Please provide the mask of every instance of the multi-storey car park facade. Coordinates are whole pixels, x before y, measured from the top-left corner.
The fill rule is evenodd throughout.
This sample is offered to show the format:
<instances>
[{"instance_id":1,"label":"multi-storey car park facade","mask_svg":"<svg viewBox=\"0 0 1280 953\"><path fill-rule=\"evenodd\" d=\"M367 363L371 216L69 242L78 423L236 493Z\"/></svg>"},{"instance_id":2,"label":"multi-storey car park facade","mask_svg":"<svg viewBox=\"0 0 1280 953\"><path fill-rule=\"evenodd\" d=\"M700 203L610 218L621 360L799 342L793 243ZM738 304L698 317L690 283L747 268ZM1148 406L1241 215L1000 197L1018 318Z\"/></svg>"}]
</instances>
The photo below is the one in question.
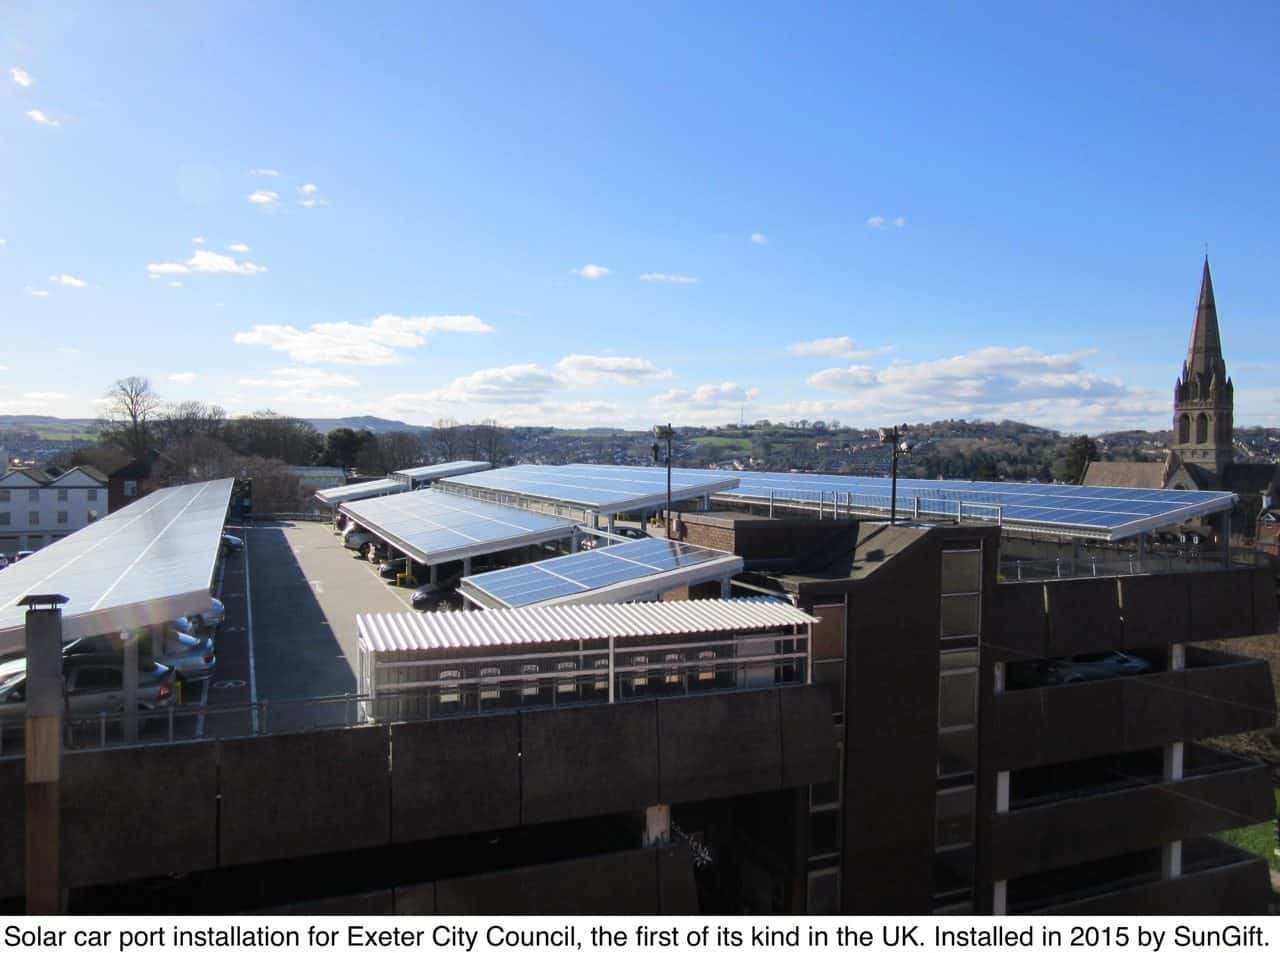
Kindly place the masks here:
<instances>
[{"instance_id":1,"label":"multi-storey car park facade","mask_svg":"<svg viewBox=\"0 0 1280 953\"><path fill-rule=\"evenodd\" d=\"M979 523L927 513L894 526L871 516L875 504L847 489L809 501L757 496L731 510L680 513L673 544L735 556L735 594L772 597L785 618L751 616L752 599L722 600L723 580L693 583L654 602L599 606L577 589L519 608L361 619L371 677L356 727L262 736L248 729L223 739L67 754L63 782L63 873L82 909L147 907L146 879L180 873L164 895L170 909L374 913L469 912L1264 913L1270 889L1265 863L1211 836L1275 816L1266 769L1206 746L1214 738L1276 724L1268 665L1197 645L1277 631L1274 579L1269 568L1164 560L1122 575L1018 580L999 552L1017 523L988 508ZM22 857L21 761L0 761L0 857ZM1085 658L1114 651L1141 661L1126 675L1088 677ZM0 865L0 897L21 892L22 865ZM426 558L454 544L415 536L414 550ZM559 571L582 590L586 574ZM1063 508L1087 498L1059 492Z\"/></svg>"}]
</instances>

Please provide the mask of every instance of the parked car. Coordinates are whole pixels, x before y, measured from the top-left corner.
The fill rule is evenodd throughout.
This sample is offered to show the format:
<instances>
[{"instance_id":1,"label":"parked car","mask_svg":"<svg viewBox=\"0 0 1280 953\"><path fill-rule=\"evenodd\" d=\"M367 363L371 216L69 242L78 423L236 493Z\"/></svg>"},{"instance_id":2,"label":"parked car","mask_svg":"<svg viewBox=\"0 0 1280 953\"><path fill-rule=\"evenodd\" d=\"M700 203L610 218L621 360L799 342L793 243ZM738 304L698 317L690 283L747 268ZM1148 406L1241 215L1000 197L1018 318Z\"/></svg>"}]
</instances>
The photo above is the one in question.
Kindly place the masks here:
<instances>
[{"instance_id":1,"label":"parked car","mask_svg":"<svg viewBox=\"0 0 1280 953\"><path fill-rule=\"evenodd\" d=\"M192 613L173 622L173 628L184 634L195 636L200 635L202 631L214 631L222 624L225 618L225 606L217 597L211 597L209 608L202 612Z\"/></svg>"},{"instance_id":2,"label":"parked car","mask_svg":"<svg viewBox=\"0 0 1280 953\"><path fill-rule=\"evenodd\" d=\"M233 535L224 533L221 538L221 550L224 555L233 555L241 553L244 549L244 543L241 538Z\"/></svg>"},{"instance_id":3,"label":"parked car","mask_svg":"<svg viewBox=\"0 0 1280 953\"><path fill-rule=\"evenodd\" d=\"M213 640L175 631L166 632L162 640L160 654L154 656L154 660L173 669L178 677L185 682L204 680L212 674L216 661L216 657ZM87 637L74 640L65 645L63 651L64 659L76 655L114 653L104 637ZM143 642L142 648L150 655L150 642Z\"/></svg>"},{"instance_id":4,"label":"parked car","mask_svg":"<svg viewBox=\"0 0 1280 953\"><path fill-rule=\"evenodd\" d=\"M16 552L13 561L15 562L20 561L30 556L34 555L34 551L30 550L20 550Z\"/></svg>"},{"instance_id":5,"label":"parked car","mask_svg":"<svg viewBox=\"0 0 1280 953\"><path fill-rule=\"evenodd\" d=\"M123 710L123 659L119 654L88 653L69 656L63 659L64 688L67 713L74 716L96 715L101 712L115 713ZM174 705L176 676L172 668L160 662L141 662L138 679L137 700L139 710L153 710ZM20 658L0 664L0 719L19 719L25 716L26 686L26 658Z\"/></svg>"},{"instance_id":6,"label":"parked car","mask_svg":"<svg viewBox=\"0 0 1280 953\"><path fill-rule=\"evenodd\" d=\"M6 568L9 564L9 558L4 554L0 554L0 569Z\"/></svg>"},{"instance_id":7,"label":"parked car","mask_svg":"<svg viewBox=\"0 0 1280 953\"><path fill-rule=\"evenodd\" d=\"M360 528L358 524L353 523L343 534L342 538L344 547L355 550L365 555L375 542L375 537L367 531Z\"/></svg>"},{"instance_id":8,"label":"parked car","mask_svg":"<svg viewBox=\"0 0 1280 953\"><path fill-rule=\"evenodd\" d=\"M379 574L382 578L394 580L398 574L407 571L407 558L402 557L393 559L385 561L379 568Z\"/></svg>"},{"instance_id":9,"label":"parked car","mask_svg":"<svg viewBox=\"0 0 1280 953\"><path fill-rule=\"evenodd\" d=\"M1063 659L1045 661L1040 684L1049 685L1070 684L1104 679L1124 675L1137 675L1152 671L1152 664L1140 657L1116 651L1077 655Z\"/></svg>"},{"instance_id":10,"label":"parked car","mask_svg":"<svg viewBox=\"0 0 1280 953\"><path fill-rule=\"evenodd\" d=\"M447 605L456 605L458 598L456 591L449 585L437 582L433 584L429 583L416 589L410 597L410 602L413 608L420 610L429 610L441 608Z\"/></svg>"},{"instance_id":11,"label":"parked car","mask_svg":"<svg viewBox=\"0 0 1280 953\"><path fill-rule=\"evenodd\" d=\"M643 540L649 538L648 534L644 530L633 527L616 527L614 531L615 535L619 535L634 540Z\"/></svg>"}]
</instances>

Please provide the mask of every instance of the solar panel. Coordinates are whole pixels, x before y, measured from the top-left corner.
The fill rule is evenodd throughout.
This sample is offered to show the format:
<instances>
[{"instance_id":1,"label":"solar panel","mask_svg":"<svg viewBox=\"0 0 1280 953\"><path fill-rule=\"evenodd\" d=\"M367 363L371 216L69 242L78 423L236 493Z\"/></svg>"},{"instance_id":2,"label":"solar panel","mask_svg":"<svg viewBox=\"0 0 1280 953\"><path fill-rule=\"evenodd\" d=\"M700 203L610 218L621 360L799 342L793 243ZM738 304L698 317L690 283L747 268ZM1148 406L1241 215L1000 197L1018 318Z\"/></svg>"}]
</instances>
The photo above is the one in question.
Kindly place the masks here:
<instances>
[{"instance_id":1,"label":"solar panel","mask_svg":"<svg viewBox=\"0 0 1280 953\"><path fill-rule=\"evenodd\" d=\"M347 502L385 495L404 492L411 489L406 481L385 478L316 491L315 497L322 502L334 506Z\"/></svg>"},{"instance_id":2,"label":"solar panel","mask_svg":"<svg viewBox=\"0 0 1280 953\"><path fill-rule=\"evenodd\" d=\"M158 490L40 550L0 572L0 656L24 650L25 608L16 604L25 595L60 593L70 599L63 609L64 638L110 633L170 621L188 613L208 610L212 576L234 480L226 479Z\"/></svg>"},{"instance_id":3,"label":"solar panel","mask_svg":"<svg viewBox=\"0 0 1280 953\"><path fill-rule=\"evenodd\" d=\"M523 606L569 596L579 596L624 583L645 581L650 584L659 575L670 574L663 584L663 591L689 585L712 578L723 578L741 571L742 559L726 553L678 542L655 538L618 544L529 564L467 577L462 582L463 591L477 593L482 603L510 607ZM629 588L618 600L635 597L634 588Z\"/></svg>"},{"instance_id":4,"label":"solar panel","mask_svg":"<svg viewBox=\"0 0 1280 953\"><path fill-rule=\"evenodd\" d=\"M899 514L970 519L1021 525L1036 531L1119 539L1233 507L1235 495L1225 492L944 480L898 479L896 504ZM738 487L720 492L718 496L762 502L770 500L826 509L837 514L889 513L892 487L888 478L799 473L741 472Z\"/></svg>"},{"instance_id":5,"label":"solar panel","mask_svg":"<svg viewBox=\"0 0 1280 953\"><path fill-rule=\"evenodd\" d=\"M340 511L390 545L421 563L430 565L571 536L576 528L574 522L542 514L445 493L433 488L342 504Z\"/></svg>"},{"instance_id":6,"label":"solar panel","mask_svg":"<svg viewBox=\"0 0 1280 953\"><path fill-rule=\"evenodd\" d=\"M452 491L484 496L523 505L538 502L566 505L604 514L641 510L662 505L667 497L667 472L665 467L638 467L587 465L546 466L542 465L522 465L449 478L441 482L441 487ZM676 470L672 475L671 498L675 501L701 497L737 485L737 475L723 471Z\"/></svg>"},{"instance_id":7,"label":"solar panel","mask_svg":"<svg viewBox=\"0 0 1280 953\"><path fill-rule=\"evenodd\" d=\"M394 471L394 475L417 481L431 481L451 476L487 470L491 467L490 463L481 461L461 460L409 468Z\"/></svg>"}]
</instances>

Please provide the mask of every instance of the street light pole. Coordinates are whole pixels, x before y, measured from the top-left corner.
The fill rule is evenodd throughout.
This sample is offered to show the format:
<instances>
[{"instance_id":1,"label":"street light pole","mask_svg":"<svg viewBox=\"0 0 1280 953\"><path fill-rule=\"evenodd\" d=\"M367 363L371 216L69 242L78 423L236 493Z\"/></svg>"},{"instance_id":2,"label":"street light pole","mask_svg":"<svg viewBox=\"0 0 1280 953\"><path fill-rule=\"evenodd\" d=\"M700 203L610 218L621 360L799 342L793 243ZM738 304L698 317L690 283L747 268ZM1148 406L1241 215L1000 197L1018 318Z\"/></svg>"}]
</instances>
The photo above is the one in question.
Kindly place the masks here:
<instances>
[{"instance_id":1,"label":"street light pole","mask_svg":"<svg viewBox=\"0 0 1280 953\"><path fill-rule=\"evenodd\" d=\"M879 432L881 442L890 446L891 450L891 504L890 525L896 524L896 503L898 460L900 456L907 455L911 453L911 447L905 438L906 424L889 428L881 428Z\"/></svg>"},{"instance_id":2,"label":"street light pole","mask_svg":"<svg viewBox=\"0 0 1280 953\"><path fill-rule=\"evenodd\" d=\"M665 438L667 445L666 463L667 475L665 520L667 539L671 537L672 530L671 523L671 497L673 426L669 423L665 425L654 425L654 437L660 440ZM654 461L657 462L659 450L659 445L656 441L653 446Z\"/></svg>"}]
</instances>

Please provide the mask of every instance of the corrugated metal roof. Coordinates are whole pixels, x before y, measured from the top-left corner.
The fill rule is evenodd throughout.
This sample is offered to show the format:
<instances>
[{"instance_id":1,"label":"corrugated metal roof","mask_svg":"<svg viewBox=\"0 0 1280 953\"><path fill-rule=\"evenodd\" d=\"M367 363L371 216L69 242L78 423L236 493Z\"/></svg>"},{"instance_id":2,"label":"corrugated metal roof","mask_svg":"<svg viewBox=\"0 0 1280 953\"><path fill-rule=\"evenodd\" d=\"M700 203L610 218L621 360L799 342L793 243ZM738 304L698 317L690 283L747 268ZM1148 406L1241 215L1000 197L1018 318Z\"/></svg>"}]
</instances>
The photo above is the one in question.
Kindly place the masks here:
<instances>
[{"instance_id":1,"label":"corrugated metal roof","mask_svg":"<svg viewBox=\"0 0 1280 953\"><path fill-rule=\"evenodd\" d=\"M676 636L768 629L785 626L807 625L818 620L788 603L766 596L721 600L694 600L616 604L577 604L461 612L396 613L361 614L356 617L359 636L376 653L454 648L509 646L613 637Z\"/></svg>"}]
</instances>

